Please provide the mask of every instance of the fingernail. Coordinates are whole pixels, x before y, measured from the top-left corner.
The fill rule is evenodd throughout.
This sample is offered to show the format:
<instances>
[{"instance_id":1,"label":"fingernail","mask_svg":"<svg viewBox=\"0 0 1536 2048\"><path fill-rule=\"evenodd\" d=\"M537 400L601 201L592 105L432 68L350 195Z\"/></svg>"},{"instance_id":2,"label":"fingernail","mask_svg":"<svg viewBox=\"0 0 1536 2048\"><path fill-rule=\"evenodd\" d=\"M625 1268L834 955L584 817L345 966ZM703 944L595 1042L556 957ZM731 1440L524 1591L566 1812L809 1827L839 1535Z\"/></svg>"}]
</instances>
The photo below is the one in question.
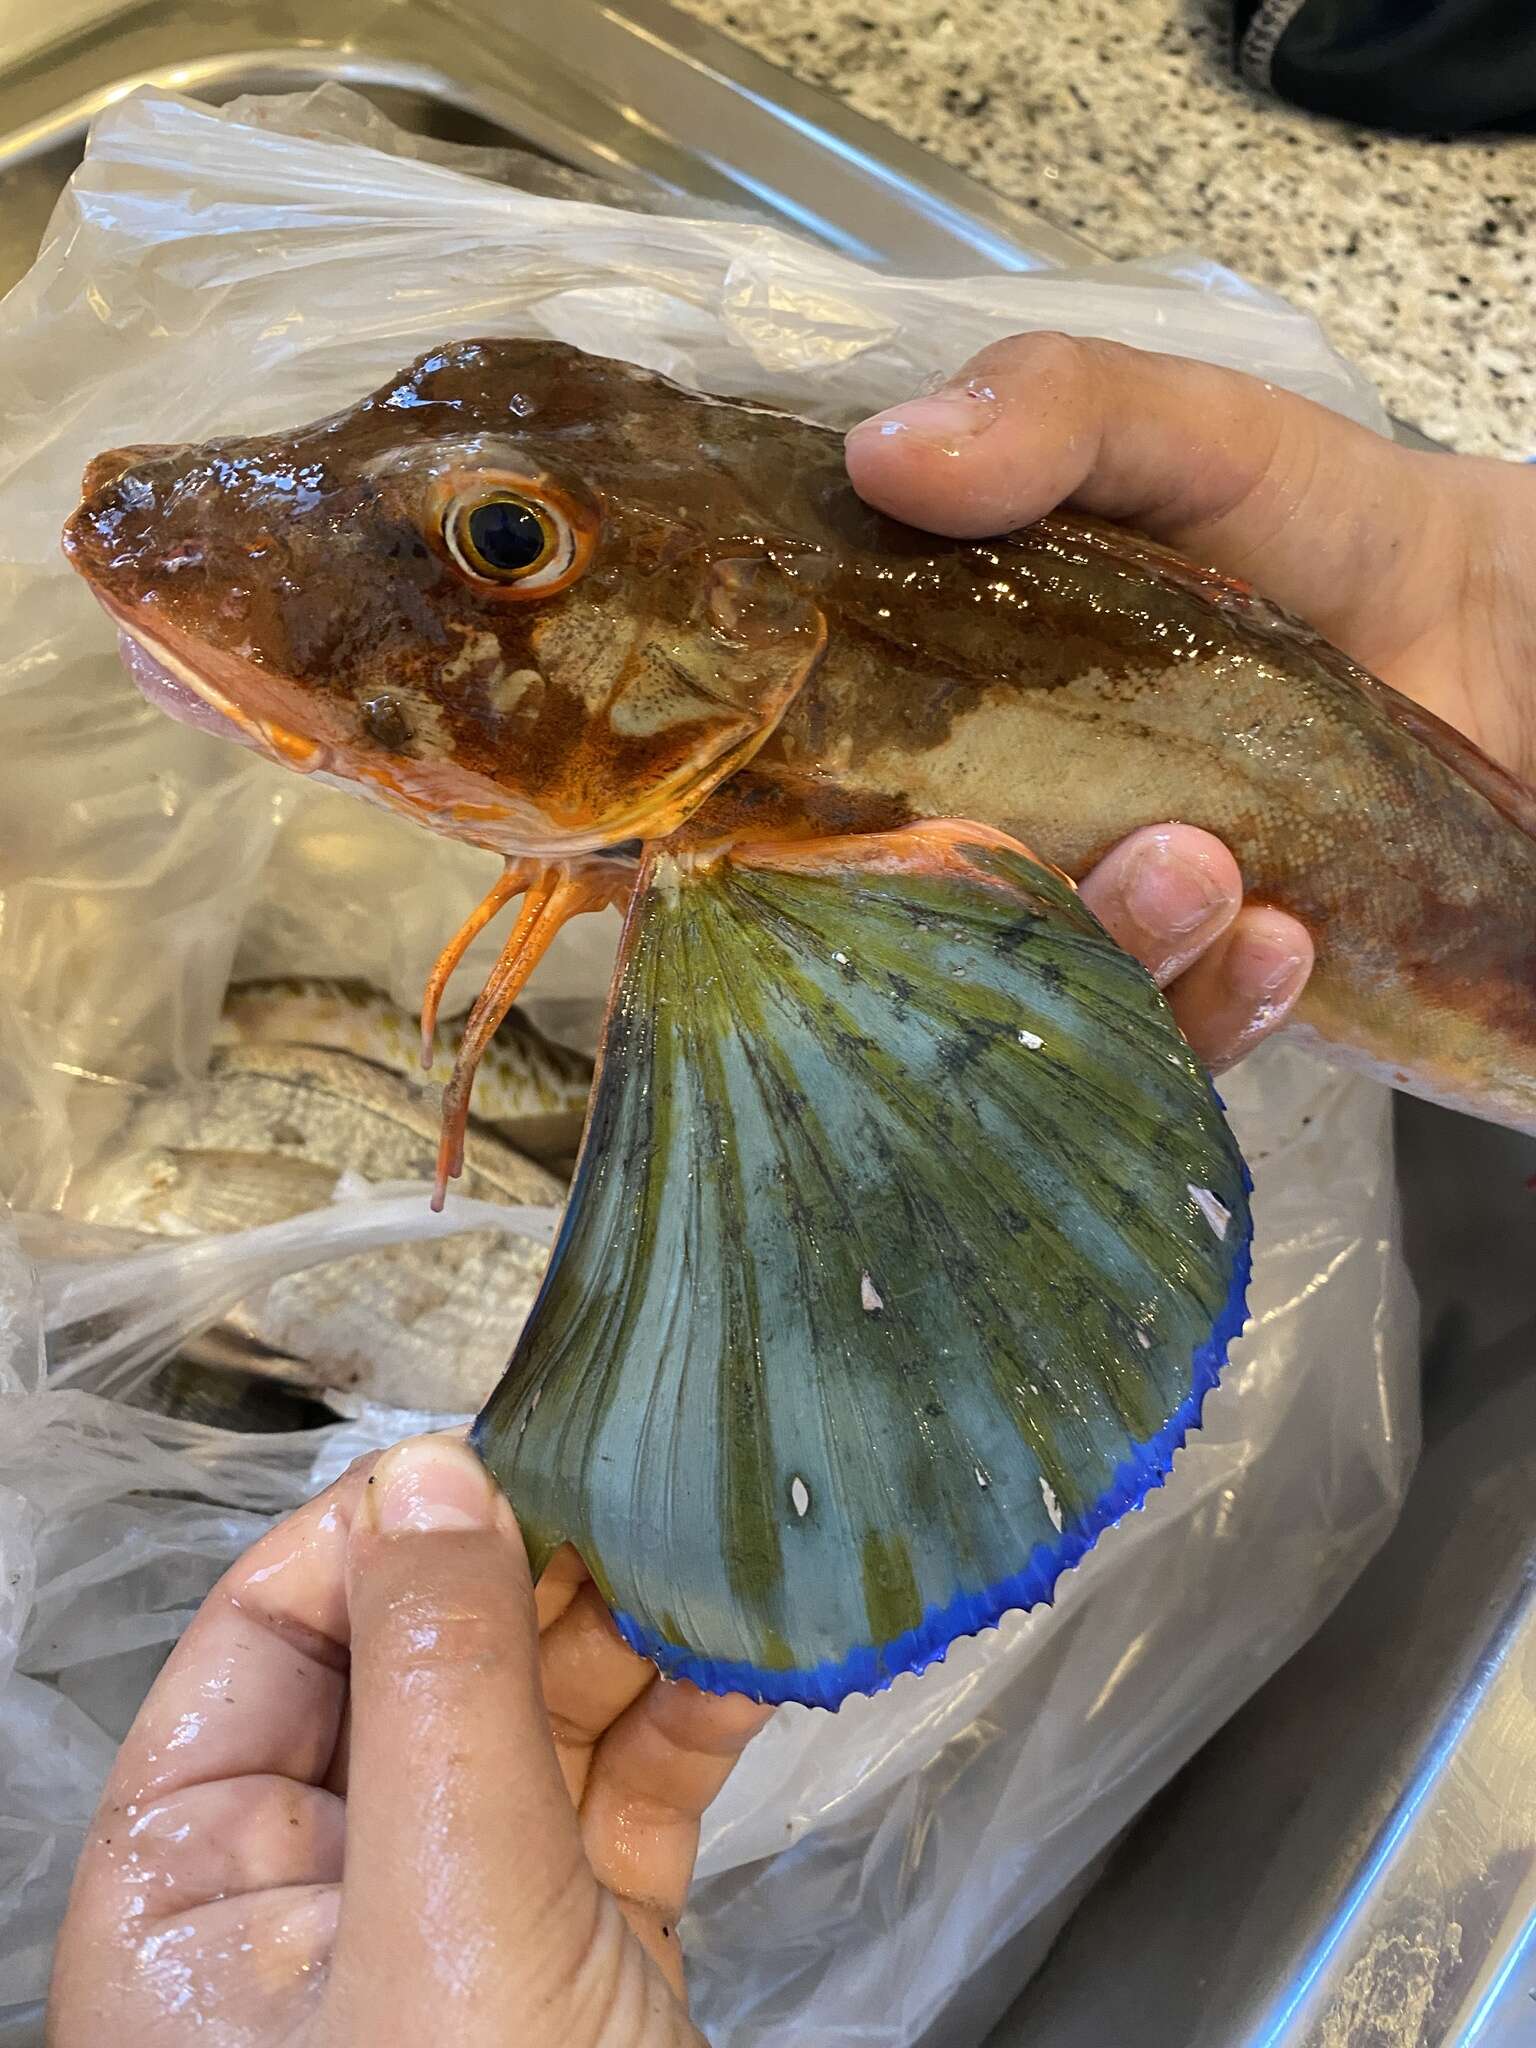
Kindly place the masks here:
<instances>
[{"instance_id":1,"label":"fingernail","mask_svg":"<svg viewBox=\"0 0 1536 2048\"><path fill-rule=\"evenodd\" d=\"M994 393L982 386L953 387L894 406L864 421L851 430L846 439L905 437L952 454L991 424L1000 408Z\"/></svg>"},{"instance_id":2,"label":"fingernail","mask_svg":"<svg viewBox=\"0 0 1536 2048\"><path fill-rule=\"evenodd\" d=\"M494 1518L497 1500L490 1475L475 1453L459 1440L442 1437L426 1437L407 1441L388 1450L374 1469L365 1490L364 1509L380 1534L435 1533L489 1528Z\"/></svg>"},{"instance_id":3,"label":"fingernail","mask_svg":"<svg viewBox=\"0 0 1536 2048\"><path fill-rule=\"evenodd\" d=\"M1273 1005L1291 995L1310 967L1310 955L1298 952L1293 944L1274 936L1240 930L1235 936L1223 962L1223 976L1234 993L1246 1001L1263 1001Z\"/></svg>"},{"instance_id":4,"label":"fingernail","mask_svg":"<svg viewBox=\"0 0 1536 2048\"><path fill-rule=\"evenodd\" d=\"M1122 899L1130 915L1146 934L1159 938L1188 936L1210 921L1229 904L1225 887L1202 867L1153 840L1134 852L1122 885Z\"/></svg>"}]
</instances>

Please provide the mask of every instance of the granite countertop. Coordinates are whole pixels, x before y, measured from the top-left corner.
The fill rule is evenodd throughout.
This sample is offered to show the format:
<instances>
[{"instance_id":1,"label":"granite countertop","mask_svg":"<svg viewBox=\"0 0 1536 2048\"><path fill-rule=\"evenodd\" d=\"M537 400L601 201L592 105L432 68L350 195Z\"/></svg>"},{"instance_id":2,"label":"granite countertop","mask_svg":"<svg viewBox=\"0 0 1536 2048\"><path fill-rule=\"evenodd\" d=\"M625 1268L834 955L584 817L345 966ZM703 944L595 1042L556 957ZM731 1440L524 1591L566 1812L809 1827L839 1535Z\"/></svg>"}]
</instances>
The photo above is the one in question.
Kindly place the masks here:
<instances>
[{"instance_id":1,"label":"granite countertop","mask_svg":"<svg viewBox=\"0 0 1536 2048\"><path fill-rule=\"evenodd\" d=\"M1536 299L1536 139L1426 144L1306 116L1245 88L1228 63L1228 12L1220 0L952 0L942 6L902 0L683 0L689 10L805 80L838 93L857 109L1117 258L1193 246L1315 313L1337 347L1367 370L1391 411L1463 452L1536 456L1536 363L1531 306Z\"/></svg>"}]
</instances>

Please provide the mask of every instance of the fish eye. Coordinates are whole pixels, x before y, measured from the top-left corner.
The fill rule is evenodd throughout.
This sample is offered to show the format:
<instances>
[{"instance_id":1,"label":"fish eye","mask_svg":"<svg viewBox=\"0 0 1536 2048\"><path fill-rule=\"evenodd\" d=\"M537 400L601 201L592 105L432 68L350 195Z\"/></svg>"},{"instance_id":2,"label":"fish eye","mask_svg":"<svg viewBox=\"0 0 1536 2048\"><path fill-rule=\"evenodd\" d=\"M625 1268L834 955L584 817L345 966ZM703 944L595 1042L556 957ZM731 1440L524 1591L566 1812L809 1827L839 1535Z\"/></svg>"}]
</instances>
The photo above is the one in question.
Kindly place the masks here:
<instances>
[{"instance_id":1,"label":"fish eye","mask_svg":"<svg viewBox=\"0 0 1536 2048\"><path fill-rule=\"evenodd\" d=\"M550 587L566 578L577 560L577 539L568 519L554 506L528 495L500 489L462 497L449 506L444 532L450 553L460 569L477 581L519 586L527 593Z\"/></svg>"}]
</instances>

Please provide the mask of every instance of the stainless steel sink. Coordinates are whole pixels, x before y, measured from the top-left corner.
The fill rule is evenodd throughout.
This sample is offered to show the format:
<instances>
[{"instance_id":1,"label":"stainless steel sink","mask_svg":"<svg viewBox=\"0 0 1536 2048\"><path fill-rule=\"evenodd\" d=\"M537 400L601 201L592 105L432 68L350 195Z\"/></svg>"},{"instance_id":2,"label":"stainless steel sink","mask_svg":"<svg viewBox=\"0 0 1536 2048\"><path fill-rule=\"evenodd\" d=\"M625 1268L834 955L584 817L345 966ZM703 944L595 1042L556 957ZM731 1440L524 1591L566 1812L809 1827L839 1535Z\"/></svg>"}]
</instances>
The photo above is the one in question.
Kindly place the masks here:
<instances>
[{"instance_id":1,"label":"stainless steel sink","mask_svg":"<svg viewBox=\"0 0 1536 2048\"><path fill-rule=\"evenodd\" d=\"M659 0L524 0L514 15L484 0L116 0L64 0L40 20L22 0L0 0L0 293L30 264L56 196L78 160L89 120L117 97L150 83L214 100L335 80L363 89L404 125L450 140L514 143L580 169L742 205L862 259L914 274L961 275L1087 261L1095 252L1036 208L1016 206ZM1414 426L1393 421L1400 440L1434 448Z\"/></svg>"},{"instance_id":2,"label":"stainless steel sink","mask_svg":"<svg viewBox=\"0 0 1536 2048\"><path fill-rule=\"evenodd\" d=\"M511 142L584 170L743 205L864 259L924 274L958 274L1083 260L1084 245L1031 212L1011 205L657 0L602 6L587 0L526 0L514 12L474 0L313 0L252 0L250 5L221 0L67 0L44 28L14 0L0 0L0 210L0 289L22 272L94 114L135 87L152 84L216 100L337 80L365 90L401 122L451 140Z\"/></svg>"},{"instance_id":3,"label":"stainless steel sink","mask_svg":"<svg viewBox=\"0 0 1536 2048\"><path fill-rule=\"evenodd\" d=\"M1461 1363L1431 1410L1426 1452L1395 1534L1326 1626L1210 1743L1137 1825L988 2048L1529 2048L1536 2039L1536 1402L1536 1318Z\"/></svg>"}]
</instances>

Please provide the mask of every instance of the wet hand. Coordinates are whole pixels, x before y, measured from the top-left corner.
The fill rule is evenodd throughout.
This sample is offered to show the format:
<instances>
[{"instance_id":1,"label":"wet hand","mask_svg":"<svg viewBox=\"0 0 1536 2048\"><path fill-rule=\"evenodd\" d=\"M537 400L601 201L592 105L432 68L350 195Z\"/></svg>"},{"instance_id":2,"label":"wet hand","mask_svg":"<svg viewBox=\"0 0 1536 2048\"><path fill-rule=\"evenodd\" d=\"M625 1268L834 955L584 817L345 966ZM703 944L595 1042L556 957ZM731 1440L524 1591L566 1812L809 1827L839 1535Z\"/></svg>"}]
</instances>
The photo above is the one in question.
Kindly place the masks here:
<instances>
[{"instance_id":1,"label":"wet hand","mask_svg":"<svg viewBox=\"0 0 1536 2048\"><path fill-rule=\"evenodd\" d=\"M514 1517L474 1456L454 1438L424 1438L362 1463L260 1542L215 1588L163 1671L123 1746L83 1853L57 1956L48 2020L48 2048L191 2048L391 2048L441 2039L462 2048L668 2048L700 2039L687 2020L676 1924L693 1867L700 1816L769 1710L668 1684L622 1644L590 1580L563 1552L534 1591Z\"/></svg>"},{"instance_id":2,"label":"wet hand","mask_svg":"<svg viewBox=\"0 0 1536 2048\"><path fill-rule=\"evenodd\" d=\"M1143 964L1166 994L1174 1016L1190 1045L1214 1072L1234 1064L1282 1023L1306 985L1313 961L1313 943L1304 925L1280 910L1244 902L1241 876L1233 856L1218 839L1191 826L1146 827L1121 842L1082 880L1081 896L1113 938Z\"/></svg>"},{"instance_id":3,"label":"wet hand","mask_svg":"<svg viewBox=\"0 0 1536 2048\"><path fill-rule=\"evenodd\" d=\"M970 538L1018 528L1061 505L1125 523L1205 564L1249 581L1396 688L1447 720L1525 780L1536 780L1536 472L1504 462L1409 452L1303 399L1232 371L1101 342L1041 333L1004 340L972 359L942 391L896 407L855 429L848 439L849 475L862 496L888 513L932 531ZM1313 951L1303 927L1273 908L1243 904L1237 866L1208 834L1175 824L1134 834L1083 881L1083 895L1112 932L1165 986L1185 1034L1213 1066L1229 1064L1282 1022L1304 987Z\"/></svg>"}]
</instances>

